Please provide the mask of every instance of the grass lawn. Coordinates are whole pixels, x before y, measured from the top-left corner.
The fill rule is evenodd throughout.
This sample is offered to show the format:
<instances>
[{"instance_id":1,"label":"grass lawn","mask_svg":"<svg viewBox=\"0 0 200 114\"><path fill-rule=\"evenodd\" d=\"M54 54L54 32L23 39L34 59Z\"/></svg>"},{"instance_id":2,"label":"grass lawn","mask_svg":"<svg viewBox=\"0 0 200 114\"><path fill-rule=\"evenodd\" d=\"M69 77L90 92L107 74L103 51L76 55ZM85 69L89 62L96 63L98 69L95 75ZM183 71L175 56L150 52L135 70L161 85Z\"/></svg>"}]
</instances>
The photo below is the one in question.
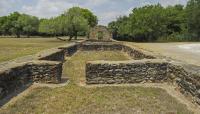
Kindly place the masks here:
<instances>
[{"instance_id":1,"label":"grass lawn","mask_svg":"<svg viewBox=\"0 0 200 114\"><path fill-rule=\"evenodd\" d=\"M60 41L54 38L0 38L0 62L1 62L13 59L24 56L29 55L35 54L36 53L42 50L54 47L65 44L66 42Z\"/></svg>"},{"instance_id":2,"label":"grass lawn","mask_svg":"<svg viewBox=\"0 0 200 114\"><path fill-rule=\"evenodd\" d=\"M126 60L129 58L121 52L113 52L107 51L105 52L79 52L76 54L69 60L65 63L64 76L68 76L70 80L69 84L67 86L58 88L51 88L41 87L33 89L28 93L16 101L11 103L7 106L3 107L0 111L0 113L5 114L117 114L178 114L192 114L192 112L188 111L185 105L183 105L178 102L170 96L162 89L150 88L121 86L117 87L112 86L106 87L92 87L90 88L79 85L84 82L85 66L86 61L91 60Z\"/></svg>"}]
</instances>

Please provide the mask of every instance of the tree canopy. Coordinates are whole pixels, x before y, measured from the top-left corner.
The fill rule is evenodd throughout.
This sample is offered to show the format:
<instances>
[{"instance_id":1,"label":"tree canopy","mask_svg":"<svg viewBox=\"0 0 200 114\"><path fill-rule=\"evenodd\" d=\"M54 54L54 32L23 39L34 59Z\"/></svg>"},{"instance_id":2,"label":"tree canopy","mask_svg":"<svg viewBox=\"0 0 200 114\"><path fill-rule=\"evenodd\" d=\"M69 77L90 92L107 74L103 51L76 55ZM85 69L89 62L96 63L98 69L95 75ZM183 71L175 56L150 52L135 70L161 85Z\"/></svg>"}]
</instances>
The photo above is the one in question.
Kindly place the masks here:
<instances>
[{"instance_id":1,"label":"tree canopy","mask_svg":"<svg viewBox=\"0 0 200 114\"><path fill-rule=\"evenodd\" d=\"M53 36L62 35L69 35L70 37L69 41L70 40L74 37L76 39L78 35L87 35L88 33L89 28L92 27L96 26L98 21L96 16L90 11L88 9L84 9L79 7L72 7L61 15L57 17L49 19L45 19L41 20L39 28L39 32L44 33L50 35L55 35Z\"/></svg>"},{"instance_id":2,"label":"tree canopy","mask_svg":"<svg viewBox=\"0 0 200 114\"><path fill-rule=\"evenodd\" d=\"M113 32L113 37L116 39L120 40L139 41L151 41L149 42L162 40L167 41L193 41L200 40L200 39L197 38L200 37L200 0L189 0L186 8L182 5L177 5L173 6L163 7L159 4L155 5L149 5L133 9L129 16L124 16L117 18L117 20L112 22L108 24L109 29Z\"/></svg>"},{"instance_id":3,"label":"tree canopy","mask_svg":"<svg viewBox=\"0 0 200 114\"><path fill-rule=\"evenodd\" d=\"M41 35L58 36L69 35L71 41L72 37L73 37L77 38L78 34L83 36L88 34L88 31L90 27L95 27L98 23L97 15L96 17L90 10L78 7L73 7L68 10L59 16L48 19L40 19L40 21L37 17L25 14L21 14L18 12L11 13L10 15L0 17L0 35L15 35L20 38L20 35L27 35L27 36L39 34Z\"/></svg>"},{"instance_id":4,"label":"tree canopy","mask_svg":"<svg viewBox=\"0 0 200 114\"><path fill-rule=\"evenodd\" d=\"M180 5L176 5L172 6L164 7L159 4L155 5L147 5L142 7L134 8L131 13L127 16L121 16L115 21L113 21L108 24L108 28L112 31L114 39L120 40L137 41L145 42L162 41L200 41L200 0L189 0L186 6ZM27 35L28 37L31 35L36 35L60 36L70 36L69 41L74 37L76 40L77 36L84 36L88 35L89 29L97 25L98 21L97 17L89 10L84 8L76 7L72 7L66 11L62 14L52 18L48 19L38 19L37 17L26 14L21 14L18 12L14 12L6 16L0 17L0 35L15 35L16 37L20 37L20 35Z\"/></svg>"}]
</instances>

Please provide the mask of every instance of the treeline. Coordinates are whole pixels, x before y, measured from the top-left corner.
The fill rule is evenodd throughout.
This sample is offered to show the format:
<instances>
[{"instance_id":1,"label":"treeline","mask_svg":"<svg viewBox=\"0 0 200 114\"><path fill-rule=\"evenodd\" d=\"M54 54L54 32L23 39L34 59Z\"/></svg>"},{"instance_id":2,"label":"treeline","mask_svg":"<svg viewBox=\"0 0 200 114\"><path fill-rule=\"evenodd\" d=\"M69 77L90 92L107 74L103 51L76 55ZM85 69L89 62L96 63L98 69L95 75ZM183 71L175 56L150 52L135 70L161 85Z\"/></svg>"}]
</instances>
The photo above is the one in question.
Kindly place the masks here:
<instances>
[{"instance_id":1,"label":"treeline","mask_svg":"<svg viewBox=\"0 0 200 114\"><path fill-rule=\"evenodd\" d=\"M113 38L118 40L135 41L142 42L163 41L200 41L200 0L189 0L187 4L187 6L179 5L164 7L163 8L160 4L156 5L149 5L142 7L133 9L131 14L128 16L119 17L117 20L112 22L108 25L113 34Z\"/></svg>"},{"instance_id":2,"label":"treeline","mask_svg":"<svg viewBox=\"0 0 200 114\"><path fill-rule=\"evenodd\" d=\"M16 35L16 37L20 37L20 35L27 35L28 37L31 35L53 36L70 36L70 41L73 37L77 38L78 35L84 36L88 34L88 31L90 27L95 27L98 23L97 15L96 17L92 12L87 9L76 7L72 8L60 15L56 17L48 19L38 19L37 17L25 14L21 14L17 12L11 13L10 15L6 16L0 17L0 35Z\"/></svg>"}]
</instances>

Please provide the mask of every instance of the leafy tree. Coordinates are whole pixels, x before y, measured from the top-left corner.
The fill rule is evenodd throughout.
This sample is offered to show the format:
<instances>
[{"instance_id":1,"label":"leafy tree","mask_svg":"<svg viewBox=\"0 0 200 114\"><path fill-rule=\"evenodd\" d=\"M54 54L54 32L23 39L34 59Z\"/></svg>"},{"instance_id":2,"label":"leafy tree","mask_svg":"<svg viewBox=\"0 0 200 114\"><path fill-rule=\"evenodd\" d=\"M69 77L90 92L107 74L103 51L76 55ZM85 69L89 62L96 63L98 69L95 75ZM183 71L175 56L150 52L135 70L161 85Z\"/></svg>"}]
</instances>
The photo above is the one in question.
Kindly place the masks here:
<instances>
[{"instance_id":1,"label":"leafy tree","mask_svg":"<svg viewBox=\"0 0 200 114\"><path fill-rule=\"evenodd\" d=\"M167 41L170 37L170 40L176 39L177 36L178 38L184 40L189 38L186 38L188 29L187 24L187 18L185 8L181 5L169 6L165 8L163 7L159 4L155 5L148 5L143 7L137 8L132 9L132 13L127 16L117 18L117 20L112 22L108 25L110 29L113 33L113 37L116 39L120 40L139 41L156 41L162 38L166 38ZM199 25L197 22L195 26ZM194 30L198 30L200 29L196 29Z\"/></svg>"},{"instance_id":2,"label":"leafy tree","mask_svg":"<svg viewBox=\"0 0 200 114\"><path fill-rule=\"evenodd\" d=\"M91 27L93 27L97 25L98 23L97 15L96 17L90 10L81 8L82 9L80 9L84 18L87 19L88 23L90 26Z\"/></svg>"},{"instance_id":3,"label":"leafy tree","mask_svg":"<svg viewBox=\"0 0 200 114\"><path fill-rule=\"evenodd\" d=\"M22 32L22 27L18 21L18 19L21 15L21 14L17 12L13 12L15 13L12 13L8 16L6 25L9 29L9 31L13 34L15 34L19 39Z\"/></svg>"},{"instance_id":4,"label":"leafy tree","mask_svg":"<svg viewBox=\"0 0 200 114\"><path fill-rule=\"evenodd\" d=\"M38 30L39 23L39 19L37 17L24 14L22 15L18 18L18 22L21 26L24 34L26 34L29 38L30 34L36 33Z\"/></svg>"},{"instance_id":5,"label":"leafy tree","mask_svg":"<svg viewBox=\"0 0 200 114\"><path fill-rule=\"evenodd\" d=\"M78 33L79 32L83 32L87 33L89 29L89 24L87 19L85 18L84 17L82 14L81 8L77 7L72 7L74 8L70 8L67 12L63 13L65 14L63 15L67 17L66 22L66 29L70 38L68 39L71 40L74 36L76 40L77 39Z\"/></svg>"},{"instance_id":6,"label":"leafy tree","mask_svg":"<svg viewBox=\"0 0 200 114\"><path fill-rule=\"evenodd\" d=\"M166 17L167 21L166 19L167 23L166 21L168 31L167 31L169 36L170 34L175 33L180 33L180 32L185 30L186 28L186 20L184 6L182 5L176 5L174 6L170 6L165 9L165 14L167 18Z\"/></svg>"},{"instance_id":7,"label":"leafy tree","mask_svg":"<svg viewBox=\"0 0 200 114\"><path fill-rule=\"evenodd\" d=\"M186 8L187 15L188 21L188 28L189 32L194 34L198 37L200 37L200 0L189 0ZM198 39L199 41L200 39L200 38Z\"/></svg>"},{"instance_id":8,"label":"leafy tree","mask_svg":"<svg viewBox=\"0 0 200 114\"><path fill-rule=\"evenodd\" d=\"M89 27L92 27L96 25L97 23L97 17L92 14L93 13L88 10L89 9L85 9L77 7L72 7L74 8L70 8L68 11L61 15L57 17L49 19L42 19L40 22L39 28L39 32L44 33L50 35L58 36L61 35L68 35L70 36L69 40L71 40L74 36L76 40L77 38L77 36L80 35L86 35L89 29Z\"/></svg>"},{"instance_id":9,"label":"leafy tree","mask_svg":"<svg viewBox=\"0 0 200 114\"><path fill-rule=\"evenodd\" d=\"M1 34L5 35L9 33L6 31L9 31L9 29L7 25L6 26L7 22L7 16L2 16L4 17L0 17L0 34L3 35Z\"/></svg>"}]
</instances>

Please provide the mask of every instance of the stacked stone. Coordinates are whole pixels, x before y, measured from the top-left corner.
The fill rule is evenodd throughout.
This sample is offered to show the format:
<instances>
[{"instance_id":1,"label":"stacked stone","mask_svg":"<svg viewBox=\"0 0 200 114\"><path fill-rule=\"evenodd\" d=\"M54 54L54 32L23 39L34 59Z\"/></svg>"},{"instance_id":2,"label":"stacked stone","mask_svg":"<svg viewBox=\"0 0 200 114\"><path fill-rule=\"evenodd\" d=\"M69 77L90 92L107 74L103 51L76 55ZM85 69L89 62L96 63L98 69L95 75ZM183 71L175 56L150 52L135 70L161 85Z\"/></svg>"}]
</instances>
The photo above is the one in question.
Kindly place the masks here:
<instances>
[{"instance_id":1,"label":"stacked stone","mask_svg":"<svg viewBox=\"0 0 200 114\"><path fill-rule=\"evenodd\" d=\"M190 72L188 72L182 67L178 65L170 64L169 69L168 73L169 72L171 74L169 74L172 78L172 76L175 77L176 84L178 85L180 92L184 94L186 96L192 97L192 100L200 105L200 76L199 74L195 74Z\"/></svg>"},{"instance_id":2,"label":"stacked stone","mask_svg":"<svg viewBox=\"0 0 200 114\"><path fill-rule=\"evenodd\" d=\"M199 104L200 106L200 77L198 74L194 74L185 70L183 67L172 63L167 62L163 60L153 59L155 60L147 60L125 61L112 62L106 61L92 61L87 63L86 66L86 83L89 84L126 84L147 83L161 83L165 82L169 83L176 84L180 91L182 93L186 96L191 97L194 102Z\"/></svg>"},{"instance_id":3,"label":"stacked stone","mask_svg":"<svg viewBox=\"0 0 200 114\"><path fill-rule=\"evenodd\" d=\"M82 44L80 49L83 51L122 51L126 53L131 57L134 59L139 59L137 60L142 59L153 59L157 58L151 55L147 54L146 54L140 50L134 49L126 45L120 44L121 43L107 42L93 42L87 41L89 42L86 42Z\"/></svg>"},{"instance_id":4,"label":"stacked stone","mask_svg":"<svg viewBox=\"0 0 200 114\"><path fill-rule=\"evenodd\" d=\"M129 83L133 83L158 82L160 82L158 83L165 82L167 79L168 81L167 72L168 63L164 61L160 60L140 60L136 61L116 62L111 63L103 61L98 61L90 62L86 64L86 76L87 84L118 84Z\"/></svg>"},{"instance_id":5,"label":"stacked stone","mask_svg":"<svg viewBox=\"0 0 200 114\"><path fill-rule=\"evenodd\" d=\"M29 66L29 71L31 75L33 82L48 83L59 83L61 82L62 68L62 62L48 61L36 61L28 64Z\"/></svg>"},{"instance_id":6,"label":"stacked stone","mask_svg":"<svg viewBox=\"0 0 200 114\"><path fill-rule=\"evenodd\" d=\"M5 71L1 71L0 74L0 99L1 99L8 94L12 92L22 86L28 83L29 83L30 79L31 79L30 77L30 73L28 68L27 65L21 64L21 65L11 68L9 68Z\"/></svg>"},{"instance_id":7,"label":"stacked stone","mask_svg":"<svg viewBox=\"0 0 200 114\"><path fill-rule=\"evenodd\" d=\"M48 54L41 55L43 56L39 58L39 60L43 60L56 61L64 61L65 59L65 54L64 50L59 49L55 49L54 51L45 52Z\"/></svg>"}]
</instances>

